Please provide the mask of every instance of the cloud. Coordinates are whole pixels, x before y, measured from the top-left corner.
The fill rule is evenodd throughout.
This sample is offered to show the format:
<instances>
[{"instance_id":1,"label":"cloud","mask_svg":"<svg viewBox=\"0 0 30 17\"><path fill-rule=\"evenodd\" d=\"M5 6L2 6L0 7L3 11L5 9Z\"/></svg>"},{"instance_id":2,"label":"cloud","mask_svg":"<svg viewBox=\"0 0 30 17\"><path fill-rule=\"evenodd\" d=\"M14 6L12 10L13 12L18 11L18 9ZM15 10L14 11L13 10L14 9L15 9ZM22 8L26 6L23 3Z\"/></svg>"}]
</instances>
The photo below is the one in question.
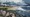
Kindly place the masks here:
<instances>
[{"instance_id":1,"label":"cloud","mask_svg":"<svg viewBox=\"0 0 30 17\"><path fill-rule=\"evenodd\" d=\"M1 0L1 2L7 2L5 1L10 2L14 1L15 3L20 2L21 5L26 5L26 3L24 1L20 0Z\"/></svg>"},{"instance_id":2,"label":"cloud","mask_svg":"<svg viewBox=\"0 0 30 17\"><path fill-rule=\"evenodd\" d=\"M6 2L6 0L0 0L2 2Z\"/></svg>"},{"instance_id":3,"label":"cloud","mask_svg":"<svg viewBox=\"0 0 30 17\"><path fill-rule=\"evenodd\" d=\"M11 2L14 1L16 3L20 2L21 5L28 5L22 0L10 0Z\"/></svg>"}]
</instances>

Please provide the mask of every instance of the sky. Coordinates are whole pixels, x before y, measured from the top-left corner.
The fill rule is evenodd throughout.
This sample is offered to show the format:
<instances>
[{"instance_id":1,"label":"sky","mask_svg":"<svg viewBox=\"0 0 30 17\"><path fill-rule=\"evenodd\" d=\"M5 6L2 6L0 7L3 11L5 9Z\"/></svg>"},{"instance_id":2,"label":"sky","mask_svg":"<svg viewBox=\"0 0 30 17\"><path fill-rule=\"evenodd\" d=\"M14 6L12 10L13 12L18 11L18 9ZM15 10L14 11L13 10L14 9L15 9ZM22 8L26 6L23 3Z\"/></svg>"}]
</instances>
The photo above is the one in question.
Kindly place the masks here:
<instances>
[{"instance_id":1,"label":"sky","mask_svg":"<svg viewBox=\"0 0 30 17\"><path fill-rule=\"evenodd\" d=\"M22 0L0 0L0 1L4 2L9 1L7 2L11 1L18 2L22 2ZM30 0L23 0L26 2L30 2Z\"/></svg>"},{"instance_id":2,"label":"sky","mask_svg":"<svg viewBox=\"0 0 30 17\"><path fill-rule=\"evenodd\" d=\"M27 5L26 4L24 1L20 0L0 0L0 2L7 2L5 1L10 2L14 1L15 3L20 2L22 6L23 5Z\"/></svg>"},{"instance_id":3,"label":"sky","mask_svg":"<svg viewBox=\"0 0 30 17\"><path fill-rule=\"evenodd\" d=\"M19 0L0 0L0 1L4 2L9 1L19 2ZM20 1L21 1L22 0L20 0Z\"/></svg>"}]
</instances>

